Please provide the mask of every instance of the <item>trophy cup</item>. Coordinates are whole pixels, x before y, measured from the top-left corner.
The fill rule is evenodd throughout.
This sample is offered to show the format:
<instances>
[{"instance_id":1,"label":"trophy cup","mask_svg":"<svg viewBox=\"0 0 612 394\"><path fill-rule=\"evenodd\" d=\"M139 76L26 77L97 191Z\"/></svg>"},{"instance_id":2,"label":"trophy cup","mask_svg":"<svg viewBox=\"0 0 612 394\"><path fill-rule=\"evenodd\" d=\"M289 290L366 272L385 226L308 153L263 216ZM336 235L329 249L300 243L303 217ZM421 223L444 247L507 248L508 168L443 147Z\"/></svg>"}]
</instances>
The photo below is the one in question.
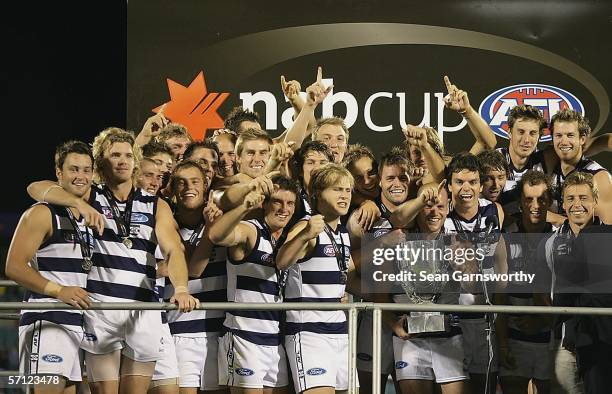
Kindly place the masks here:
<instances>
[{"instance_id":1,"label":"trophy cup","mask_svg":"<svg viewBox=\"0 0 612 394\"><path fill-rule=\"evenodd\" d=\"M400 243L400 247L410 249L422 249L417 259L396 260L396 267L399 273L405 272L404 278L412 278L399 281L401 287L412 302L416 304L435 304L449 280L444 280L444 274L448 274L448 263L443 258L443 254L445 245L442 239L434 240L411 240ZM417 312L413 311L407 316L404 327L407 333L412 334L445 332L450 331L450 318L440 312ZM420 280L423 275L434 274L438 280L432 281Z\"/></svg>"}]
</instances>

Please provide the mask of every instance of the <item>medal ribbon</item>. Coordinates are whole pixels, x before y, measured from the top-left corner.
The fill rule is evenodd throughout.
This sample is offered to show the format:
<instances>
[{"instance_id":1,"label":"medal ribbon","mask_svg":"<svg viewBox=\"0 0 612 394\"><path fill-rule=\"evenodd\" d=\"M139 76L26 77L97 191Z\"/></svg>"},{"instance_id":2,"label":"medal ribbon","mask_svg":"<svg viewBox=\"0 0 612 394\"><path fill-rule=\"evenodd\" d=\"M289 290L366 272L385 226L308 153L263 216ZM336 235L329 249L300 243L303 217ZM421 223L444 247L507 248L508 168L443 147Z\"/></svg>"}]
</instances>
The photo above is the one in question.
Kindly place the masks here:
<instances>
[{"instance_id":1,"label":"medal ribbon","mask_svg":"<svg viewBox=\"0 0 612 394\"><path fill-rule=\"evenodd\" d=\"M132 189L130 193L126 202L125 211L124 209L123 215L116 203L115 199L111 191L105 186L103 188L103 192L109 203L114 220L117 225L118 232L119 237L123 239L128 238L130 234L130 230L131 214L134 196L134 189Z\"/></svg>"},{"instance_id":2,"label":"medal ribbon","mask_svg":"<svg viewBox=\"0 0 612 394\"><path fill-rule=\"evenodd\" d=\"M91 268L91 260L93 252L90 246L90 236L89 229L85 226L86 240L79 228L77 221L70 208L66 207L67 212L69 220L75 231L75 243L79 242L78 243L80 247L83 259L86 264L83 264L83 269L87 271Z\"/></svg>"}]
</instances>

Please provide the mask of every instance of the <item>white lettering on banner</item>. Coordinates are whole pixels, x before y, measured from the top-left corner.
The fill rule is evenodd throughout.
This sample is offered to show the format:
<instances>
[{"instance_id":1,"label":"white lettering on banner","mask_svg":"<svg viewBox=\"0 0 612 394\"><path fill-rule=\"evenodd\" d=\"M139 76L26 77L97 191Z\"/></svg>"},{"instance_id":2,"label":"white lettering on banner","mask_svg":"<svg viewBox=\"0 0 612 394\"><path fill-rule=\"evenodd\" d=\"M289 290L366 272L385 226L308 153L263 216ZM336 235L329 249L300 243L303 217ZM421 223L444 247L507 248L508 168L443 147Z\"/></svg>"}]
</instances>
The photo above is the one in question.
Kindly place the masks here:
<instances>
[{"instance_id":1,"label":"white lettering on banner","mask_svg":"<svg viewBox=\"0 0 612 394\"><path fill-rule=\"evenodd\" d=\"M368 128L374 131L379 132L384 132L392 130L392 125L382 126L378 126L374 124L371 118L371 113L370 109L372 104L376 99L380 97L393 98L393 94L389 92L379 92L370 96L367 100L365 104L364 111L364 116L365 122Z\"/></svg>"},{"instance_id":2,"label":"white lettering on banner","mask_svg":"<svg viewBox=\"0 0 612 394\"><path fill-rule=\"evenodd\" d=\"M394 96L398 98L399 119L399 126L403 129L407 126L406 115L406 93L402 92L375 92L366 99L363 110L363 114L366 125L370 130L377 132L386 132L394 130L392 124L383 125L376 123L372 118L372 106L377 105L389 105L388 101L378 100L383 98L393 100ZM418 125L436 128L442 140L445 132L453 132L463 129L467 123L465 119L455 126L448 126L444 124L444 93L438 92L433 93L436 103L437 116L436 123L432 122L431 105L431 92L423 92L423 116ZM265 130L277 130L278 103L274 94L266 91L258 92L241 92L239 96L245 109L254 110L255 104L259 102L263 103L265 107ZM345 123L349 128L354 125L359 114L359 105L354 95L349 92L336 92L332 89L322 104L322 117L329 117L334 116L334 106L339 103L343 103L346 109ZM293 123L294 108L288 107L281 112L281 124L284 129L290 128ZM325 86L333 85L333 78L324 78L322 81ZM306 93L301 91L300 96L306 101ZM504 115L507 111L498 111Z\"/></svg>"},{"instance_id":3,"label":"white lettering on banner","mask_svg":"<svg viewBox=\"0 0 612 394\"><path fill-rule=\"evenodd\" d=\"M253 93L248 92L240 93L239 96L243 103L243 107L252 111L256 102L260 101L264 102L266 110L265 115L266 122L265 129L268 130L277 130L277 106L276 97L271 92L263 91Z\"/></svg>"}]
</instances>

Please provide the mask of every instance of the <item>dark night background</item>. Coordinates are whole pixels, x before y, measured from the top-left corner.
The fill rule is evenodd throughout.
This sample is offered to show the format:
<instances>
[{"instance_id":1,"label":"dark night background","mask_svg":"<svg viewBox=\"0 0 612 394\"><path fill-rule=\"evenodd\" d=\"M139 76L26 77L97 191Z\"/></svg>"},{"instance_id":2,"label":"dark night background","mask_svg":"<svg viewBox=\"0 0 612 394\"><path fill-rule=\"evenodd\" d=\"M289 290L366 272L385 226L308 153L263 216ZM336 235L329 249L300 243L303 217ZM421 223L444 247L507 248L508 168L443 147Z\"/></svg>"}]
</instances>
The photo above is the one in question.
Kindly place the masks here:
<instances>
[{"instance_id":1,"label":"dark night background","mask_svg":"<svg viewBox=\"0 0 612 394\"><path fill-rule=\"evenodd\" d=\"M23 211L33 203L24 190L30 181L44 179L55 179L53 157L55 145L72 138L90 141L103 128L113 125L124 127L126 118L127 2L122 0L90 2L67 1L57 2L14 2L3 15L2 30L3 43L2 92L2 105L4 122L1 164L4 189L0 196L0 279L3 279L4 264L13 229ZM17 369L17 321L0 320L0 369ZM18 301L22 296L17 288L0 288L0 301Z\"/></svg>"},{"instance_id":2,"label":"dark night background","mask_svg":"<svg viewBox=\"0 0 612 394\"><path fill-rule=\"evenodd\" d=\"M0 236L3 250L8 246L12 229L21 212L33 202L24 191L30 181L42 179L55 179L53 167L53 153L56 145L73 137L89 142L103 128L113 125L124 127L126 116L126 70L127 4L123 0L90 2L65 1L61 2L17 2L12 5L18 7L10 14L5 14L2 25L4 42L9 47L4 50L2 106L5 120L2 162L4 191L1 195L0 222Z\"/></svg>"}]
</instances>

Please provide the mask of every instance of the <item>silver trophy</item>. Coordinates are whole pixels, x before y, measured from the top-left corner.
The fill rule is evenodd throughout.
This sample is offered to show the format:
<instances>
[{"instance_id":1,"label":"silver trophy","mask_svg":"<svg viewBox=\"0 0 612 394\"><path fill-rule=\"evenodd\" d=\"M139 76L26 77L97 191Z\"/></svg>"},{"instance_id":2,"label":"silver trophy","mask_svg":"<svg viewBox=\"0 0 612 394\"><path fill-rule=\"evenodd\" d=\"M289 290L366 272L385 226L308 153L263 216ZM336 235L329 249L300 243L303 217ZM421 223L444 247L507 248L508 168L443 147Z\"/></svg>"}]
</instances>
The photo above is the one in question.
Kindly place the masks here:
<instances>
[{"instance_id":1,"label":"silver trophy","mask_svg":"<svg viewBox=\"0 0 612 394\"><path fill-rule=\"evenodd\" d=\"M396 267L399 273L404 273L403 278L399 283L406 294L414 304L434 304L441 294L448 281L448 263L444 259L445 244L441 238L435 240L412 240L403 242L399 245L402 250L408 250L408 259L396 259ZM450 319L441 312L413 312L407 316L405 323L405 329L410 334L445 332L450 330ZM435 276L435 280L428 281L425 277L432 274ZM411 254L410 250L416 252Z\"/></svg>"}]
</instances>

